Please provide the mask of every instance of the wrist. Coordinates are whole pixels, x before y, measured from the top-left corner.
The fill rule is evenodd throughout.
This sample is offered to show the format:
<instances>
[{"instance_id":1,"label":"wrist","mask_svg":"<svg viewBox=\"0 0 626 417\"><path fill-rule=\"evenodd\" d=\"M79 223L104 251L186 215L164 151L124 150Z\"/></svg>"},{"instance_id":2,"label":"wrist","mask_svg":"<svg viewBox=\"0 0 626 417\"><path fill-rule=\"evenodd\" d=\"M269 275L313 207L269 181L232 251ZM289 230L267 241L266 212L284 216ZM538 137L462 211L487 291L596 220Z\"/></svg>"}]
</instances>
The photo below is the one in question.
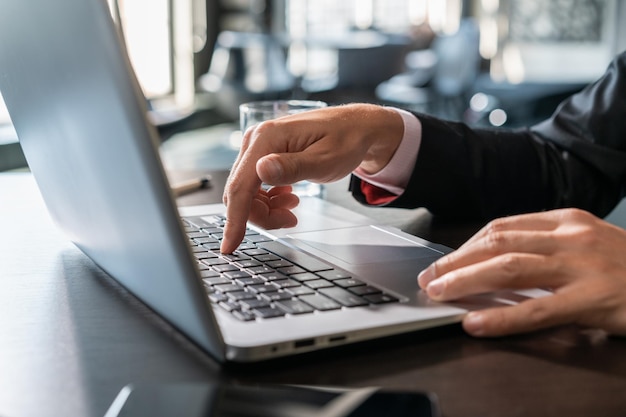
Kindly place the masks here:
<instances>
[{"instance_id":1,"label":"wrist","mask_svg":"<svg viewBox=\"0 0 626 417\"><path fill-rule=\"evenodd\" d=\"M404 123L402 118L396 110L376 105L363 105L369 127L368 140L370 141L368 149L364 158L359 166L359 169L369 174L375 174L385 167L393 157L401 142L404 134Z\"/></svg>"}]
</instances>

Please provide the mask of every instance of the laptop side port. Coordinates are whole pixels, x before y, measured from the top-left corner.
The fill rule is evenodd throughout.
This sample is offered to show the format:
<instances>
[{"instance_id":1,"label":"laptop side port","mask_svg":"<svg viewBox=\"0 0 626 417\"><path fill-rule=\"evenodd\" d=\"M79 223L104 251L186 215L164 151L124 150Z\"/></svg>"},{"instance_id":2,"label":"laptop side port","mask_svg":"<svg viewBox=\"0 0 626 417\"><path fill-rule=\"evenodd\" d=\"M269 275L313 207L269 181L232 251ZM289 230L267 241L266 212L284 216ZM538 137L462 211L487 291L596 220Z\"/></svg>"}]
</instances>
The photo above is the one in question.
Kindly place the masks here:
<instances>
[{"instance_id":1,"label":"laptop side port","mask_svg":"<svg viewBox=\"0 0 626 417\"><path fill-rule=\"evenodd\" d=\"M343 336L337 336L329 337L328 342L330 343L334 343L344 341L348 338L347 337L342 335Z\"/></svg>"},{"instance_id":2,"label":"laptop side port","mask_svg":"<svg viewBox=\"0 0 626 417\"><path fill-rule=\"evenodd\" d=\"M313 346L315 345L315 339L313 338L308 338L310 339L305 339L299 340L294 342L294 348L299 349L297 348L301 348Z\"/></svg>"}]
</instances>

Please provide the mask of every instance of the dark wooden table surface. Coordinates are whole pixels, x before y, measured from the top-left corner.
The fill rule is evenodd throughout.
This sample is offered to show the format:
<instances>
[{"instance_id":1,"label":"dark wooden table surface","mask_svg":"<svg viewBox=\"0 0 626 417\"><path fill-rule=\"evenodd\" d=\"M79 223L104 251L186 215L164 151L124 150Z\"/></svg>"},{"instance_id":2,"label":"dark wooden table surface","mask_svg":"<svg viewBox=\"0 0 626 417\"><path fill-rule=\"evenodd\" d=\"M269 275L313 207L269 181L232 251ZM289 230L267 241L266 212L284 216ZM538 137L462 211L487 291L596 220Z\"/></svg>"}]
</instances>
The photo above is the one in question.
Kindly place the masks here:
<instances>
[{"instance_id":1,"label":"dark wooden table surface","mask_svg":"<svg viewBox=\"0 0 626 417\"><path fill-rule=\"evenodd\" d=\"M492 416L626 416L626 341L592 330L568 327L522 336L490 340L470 338L456 325L256 365L220 367L208 356L113 281L70 243L50 221L30 174L1 174L0 179L0 416L102 416L121 388L127 384L191 381L224 381L238 383L284 383L334 385L355 387L372 386L434 392L438 396L443 413L447 417ZM384 221L450 246L458 245L478 226L448 223L435 220L424 211L390 211L356 207ZM353 207L343 183L327 187L327 198ZM221 195L220 184L217 188L180 199L181 205L210 200ZM172 175L173 182L199 174L193 171Z\"/></svg>"}]
</instances>

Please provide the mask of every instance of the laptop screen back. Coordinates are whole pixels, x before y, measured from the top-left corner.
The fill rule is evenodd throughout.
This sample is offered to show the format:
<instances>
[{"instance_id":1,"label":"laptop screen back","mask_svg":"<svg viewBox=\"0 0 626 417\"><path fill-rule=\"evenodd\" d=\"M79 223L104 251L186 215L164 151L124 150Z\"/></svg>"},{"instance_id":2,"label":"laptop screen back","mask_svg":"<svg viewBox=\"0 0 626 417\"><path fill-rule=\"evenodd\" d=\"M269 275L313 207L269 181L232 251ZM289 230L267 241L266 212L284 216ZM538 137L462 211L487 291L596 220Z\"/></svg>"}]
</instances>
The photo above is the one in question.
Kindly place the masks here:
<instances>
[{"instance_id":1,"label":"laptop screen back","mask_svg":"<svg viewBox=\"0 0 626 417\"><path fill-rule=\"evenodd\" d=\"M120 42L105 0L4 0L0 17L0 87L27 159L52 217L78 247L124 286L219 358L224 355L221 339L200 284L158 154L158 139L146 120L145 102Z\"/></svg>"}]
</instances>

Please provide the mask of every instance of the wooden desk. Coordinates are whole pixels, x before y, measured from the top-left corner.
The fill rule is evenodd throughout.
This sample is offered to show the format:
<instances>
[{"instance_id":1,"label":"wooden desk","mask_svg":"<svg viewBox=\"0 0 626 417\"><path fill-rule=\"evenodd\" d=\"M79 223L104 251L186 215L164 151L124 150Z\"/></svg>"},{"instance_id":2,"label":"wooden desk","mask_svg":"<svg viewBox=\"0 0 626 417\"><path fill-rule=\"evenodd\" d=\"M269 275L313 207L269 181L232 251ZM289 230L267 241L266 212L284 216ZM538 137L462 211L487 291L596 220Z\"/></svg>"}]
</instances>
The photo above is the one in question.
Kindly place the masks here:
<instances>
[{"instance_id":1,"label":"wooden desk","mask_svg":"<svg viewBox=\"0 0 626 417\"><path fill-rule=\"evenodd\" d=\"M224 381L248 383L287 383L353 386L371 386L432 391L438 395L446 417L489 416L625 416L626 410L626 340L606 338L602 333L567 327L524 336L494 340L480 340L467 337L457 325L259 365L218 367L216 363L120 287L71 244L52 224L30 174L1 174L0 182L0 416L102 416L120 389L129 383L188 381ZM431 221L423 220L418 229L436 230ZM426 214L419 211L402 215L422 217ZM443 225L446 237L455 227ZM332 187L328 193L342 192Z\"/></svg>"}]
</instances>

